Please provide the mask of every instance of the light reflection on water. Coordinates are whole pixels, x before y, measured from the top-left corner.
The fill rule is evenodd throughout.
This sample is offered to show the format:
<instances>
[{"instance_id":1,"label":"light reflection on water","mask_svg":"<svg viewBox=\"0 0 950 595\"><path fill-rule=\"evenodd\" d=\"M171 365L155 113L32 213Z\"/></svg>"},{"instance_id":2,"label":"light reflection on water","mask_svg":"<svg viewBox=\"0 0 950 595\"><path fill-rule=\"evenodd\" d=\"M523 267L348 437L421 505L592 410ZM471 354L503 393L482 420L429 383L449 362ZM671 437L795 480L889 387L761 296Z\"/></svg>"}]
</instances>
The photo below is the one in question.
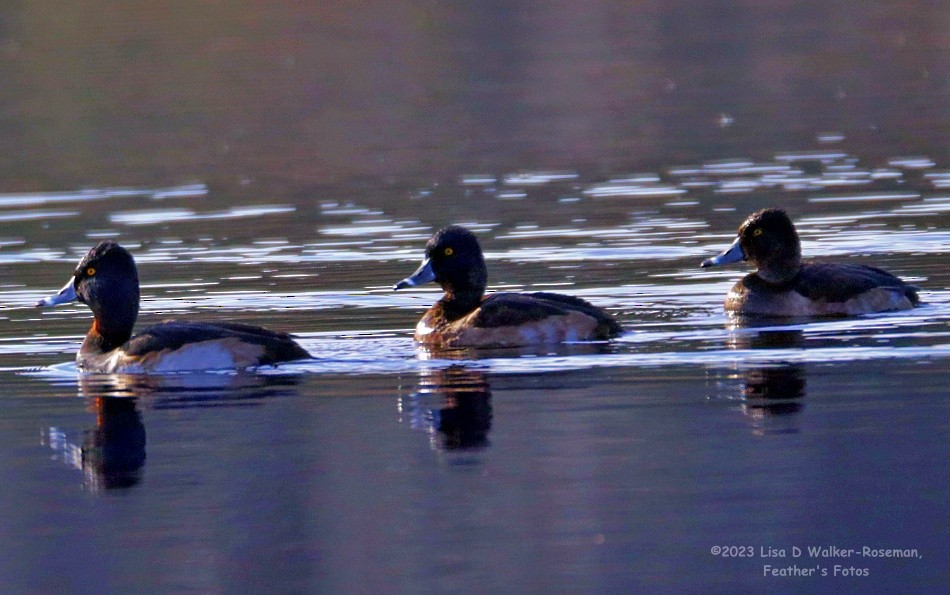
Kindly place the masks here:
<instances>
[{"instance_id":1,"label":"light reflection on water","mask_svg":"<svg viewBox=\"0 0 950 595\"><path fill-rule=\"evenodd\" d=\"M23 233L22 205L0 203L0 261L10 272L0 289L0 374L15 391L7 435L17 436L16 416L27 417L25 467L45 478L23 484L81 486L83 494L126 503L123 494L177 510L139 520L144 539L176 530L183 541L214 550L214 534L229 534L233 527L200 529L226 509L254 539L312 551L329 534L376 534L397 519L417 519L387 540L419 547L432 538L426 511L477 499L472 508L507 512L449 532L457 535L488 534L493 548L506 539L552 543L576 532L629 563L629 541L646 522L649 535L669 539L667 521L704 502L686 517L700 532L690 531L687 560L742 525L750 492L766 511L795 501L794 510L839 510L842 504L826 493L871 493L863 458L850 471L838 452L826 453L827 436L851 435L895 461L916 459L863 415L888 415L887 428L923 433L912 444L930 440L939 421L940 371L950 355L950 280L944 259L950 240L946 201L931 179L876 167L830 170L851 158L844 155L780 155L775 162L729 160L598 181L569 171L476 176L381 197L340 188L304 198L224 204L214 192L175 195L174 208L153 208L158 191L128 190L136 208L113 196L69 202L69 214L44 220L45 229ZM73 359L92 317L81 303L39 312L34 301L58 288L91 243L108 236L132 248L143 285L139 327L168 318L247 321L295 333L314 359L252 371L134 377L78 375ZM480 235L490 270L490 290L550 290L581 296L617 315L626 330L616 341L500 350L429 351L412 342L412 326L441 293L435 286L394 293L390 287L417 267L430 232L450 222L463 223ZM786 206L799 224L806 256L877 264L921 286L921 308L846 319L748 321L723 314L722 298L748 266L701 271L698 262L728 246L746 214L768 205ZM768 532L816 535L813 521L797 519L768 522ZM307 519L316 514L312 534L283 534L271 518ZM539 524L539 538L522 520L540 511L556 520ZM909 501L902 482L890 487L888 501ZM763 540L757 524L735 539ZM838 518L820 539L833 540L842 520Z\"/></svg>"},{"instance_id":2,"label":"light reflection on water","mask_svg":"<svg viewBox=\"0 0 950 595\"><path fill-rule=\"evenodd\" d=\"M220 211L196 211L185 204L189 198L207 201L209 189L199 184L169 189L112 189L0 196L0 208L59 201L78 202L117 198L156 199L174 196L181 207L145 211L75 212L76 223L107 221L134 226L161 222L161 237L150 239L148 229L137 230L133 241L109 231L135 250L143 281L142 316L189 316L205 312L280 313L283 318L309 311L315 312L294 329L321 363L308 369L352 373L411 369L416 351L407 335L417 315L439 297L437 287L393 294L388 287L421 259L425 239L439 224L401 217L395 202L378 209L353 201L320 203L320 214L333 217L334 225L292 225L286 214L311 215L303 204L242 206ZM628 366L714 362L716 358L757 361L763 356L717 350L728 337L720 306L723 295L745 271L732 268L709 272L694 267L698 261L728 244L745 213L700 200L685 217L665 206L632 204L620 209L627 217L609 224L600 217L573 217L571 226L513 221L503 208L493 213L498 222L465 220L480 235L495 281L489 290L553 289L580 296L617 314L629 331L615 343L622 350L636 345L636 351L615 353L595 364L569 357L533 363L527 369L585 368L591 365ZM924 186L920 190L812 195L798 205L807 212L796 217L806 257L885 254L897 273L921 285L925 306L911 312L845 321L818 321L807 324L808 335L828 339L835 328L842 346L862 343L860 350L823 352L810 349L796 361L819 361L825 358L934 357L943 355L944 332L933 330L947 323L949 298L941 285L947 270L933 263L920 268L921 255L943 255L950 244L950 233L940 226L922 226L919 216L942 217L945 197L931 196ZM10 321L39 322L43 329L35 336L10 336L3 341L2 355L59 353L76 345L89 314L81 305L37 313L30 308L44 288L13 285L0 291L0 309ZM773 163L727 160L670 169L670 176L684 184L738 175L761 178L807 169L812 177L838 176L856 160L844 153L780 154ZM586 183L577 172L523 172L498 178L463 176L458 191L478 180L480 187L502 184L547 189L556 197L565 185L576 191L604 186ZM16 237L0 245L0 260L10 263L70 264L85 250L78 244L64 252L31 245ZM352 327L342 334L320 330L325 314L365 310L383 334L375 337L373 328ZM226 222L231 218L269 219L279 214L282 237L260 238ZM189 262L194 278L162 281L158 265ZM611 179L607 184L657 185L662 177L654 174L632 174ZM196 242L173 226L201 220L205 237ZM886 209L843 213L831 209L884 201ZM520 366L481 353L475 358L509 371ZM918 161L891 160L890 166L908 169L934 167ZM426 201L454 192L443 184L428 194ZM332 363L349 352L361 352L366 358ZM312 242L319 235L349 238L338 242ZM915 338L924 352L897 342ZM906 183L899 169L900 180L888 175L881 184ZM247 270L220 274L226 265L238 265ZM676 350L657 354L658 345L674 346ZM329 276L335 288L320 289ZM377 277L374 284L353 272ZM691 186L682 193L709 192ZM875 182L858 170L856 179Z\"/></svg>"},{"instance_id":3,"label":"light reflection on water","mask_svg":"<svg viewBox=\"0 0 950 595\"><path fill-rule=\"evenodd\" d=\"M760 365L772 362L821 363L840 361L871 361L883 359L929 359L950 357L950 315L947 308L924 307L939 312L904 312L863 318L792 323L778 320L749 328L735 327L735 321L715 316L657 321L637 326L610 343L582 343L499 350L495 349L430 351L413 343L407 329L398 331L370 330L342 332L296 333L299 341L315 359L263 369L261 373L302 373L359 375L385 373L417 373L457 365L495 373L533 373L606 367L618 368L693 365L717 367L740 365ZM27 341L9 340L0 342L0 355L12 356L25 353L73 354L78 348L83 337L76 335L69 337L37 337ZM762 341L778 333L796 333L797 340L792 344ZM243 310L267 311L259 306ZM68 365L60 371L76 373ZM28 373L35 375L40 373L32 369Z\"/></svg>"},{"instance_id":4,"label":"light reflection on water","mask_svg":"<svg viewBox=\"0 0 950 595\"><path fill-rule=\"evenodd\" d=\"M173 187L149 189L143 188L107 188L57 192L9 193L0 194L0 207L14 206L19 207L116 199L142 198L156 200L161 200L171 198L197 198L207 195L209 191L207 185L199 183Z\"/></svg>"},{"instance_id":5,"label":"light reflection on water","mask_svg":"<svg viewBox=\"0 0 950 595\"><path fill-rule=\"evenodd\" d=\"M169 209L155 209L112 213L109 217L109 222L130 226L137 226L184 222L249 218L254 218L267 215L292 213L296 208L289 205L248 205L246 206L234 207L222 212L209 212L201 213L188 209L181 208Z\"/></svg>"}]
</instances>

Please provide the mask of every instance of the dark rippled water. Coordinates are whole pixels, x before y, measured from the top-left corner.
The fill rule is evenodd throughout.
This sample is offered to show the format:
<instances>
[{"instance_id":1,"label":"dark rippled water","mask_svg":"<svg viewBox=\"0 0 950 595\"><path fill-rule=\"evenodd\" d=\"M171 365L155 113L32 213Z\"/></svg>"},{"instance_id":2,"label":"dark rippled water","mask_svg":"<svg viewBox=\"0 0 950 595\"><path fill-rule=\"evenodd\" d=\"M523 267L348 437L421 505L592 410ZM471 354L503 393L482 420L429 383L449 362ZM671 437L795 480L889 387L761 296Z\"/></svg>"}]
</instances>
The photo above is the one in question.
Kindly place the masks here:
<instances>
[{"instance_id":1,"label":"dark rippled water","mask_svg":"<svg viewBox=\"0 0 950 595\"><path fill-rule=\"evenodd\" d=\"M765 591L934 591L947 583L947 448L950 338L950 166L937 18L911 2L886 32L856 41L844 21L816 9L799 16L817 32L805 49L790 43L811 35L776 16L747 16L722 29L690 22L676 6L641 12L561 6L561 10L441 7L424 18L348 12L344 3L310 13L233 11L234 22L210 26L212 16L87 15L59 74L89 87L55 94L36 65L53 18L38 9L4 9L0 37L8 63L0 71L23 84L23 93L7 97L0 146L28 148L2 163L0 186L0 376L4 413L0 418L0 584L6 591L163 591L472 592ZM31 304L60 287L83 252L101 238L114 238L133 250L142 283L140 326L167 318L249 321L296 333L315 359L256 372L141 377L78 375L72 361L91 319L81 304L36 311ZM583 297L615 314L627 330L616 342L507 350L426 351L414 345L410 330L438 294L436 287L393 293L390 286L416 268L428 235L446 223L462 223L479 234L490 268L490 289L556 291ZM699 270L699 262L727 246L745 215L764 206L784 206L795 218L807 257L878 265L920 286L923 305L915 310L845 319L737 321L723 315L722 298L746 267ZM187 39L200 48L190 58L157 37L187 17L209 25ZM868 54L891 49L871 79L846 77L865 68L857 58L831 58L849 38ZM359 45L375 29L407 45L387 58ZM784 95L776 82L812 61L830 64ZM125 63L141 74L147 94L95 104L109 90L132 95ZM126 44L100 55L104 79L83 56L114 36ZM917 550L913 558L865 557L863 548ZM337 96L312 82L332 70L345 81ZM307 28L345 38L342 55L321 53L327 41ZM768 577L766 567L815 569L812 577ZM853 556L810 557L809 545L858 550ZM199 83L226 62L219 95ZM312 113L299 94L338 118L335 128ZM217 134L215 157L195 148L210 130ZM776 47L751 45L754 30L775 34ZM762 77L775 83L758 96L743 91ZM67 122L60 107L67 98L81 117ZM712 548L731 546L753 555L712 555ZM776 100L815 109L774 112ZM425 123L404 138L393 132L408 123ZM283 115L262 109L279 94ZM869 575L836 577L835 565ZM428 60L415 55L419 48L440 48ZM493 60L468 58L474 44ZM882 109L914 99L918 108ZM454 34L441 23L465 24Z\"/></svg>"}]
</instances>

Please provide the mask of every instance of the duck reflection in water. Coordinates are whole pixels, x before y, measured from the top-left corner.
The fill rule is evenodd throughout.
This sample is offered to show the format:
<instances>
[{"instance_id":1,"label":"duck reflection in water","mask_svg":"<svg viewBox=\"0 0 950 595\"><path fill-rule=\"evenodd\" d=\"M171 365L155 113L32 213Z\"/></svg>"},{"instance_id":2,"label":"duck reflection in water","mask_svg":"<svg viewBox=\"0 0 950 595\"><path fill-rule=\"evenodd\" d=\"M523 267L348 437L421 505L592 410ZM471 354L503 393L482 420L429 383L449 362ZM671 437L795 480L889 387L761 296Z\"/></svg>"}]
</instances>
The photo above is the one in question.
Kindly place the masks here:
<instances>
[{"instance_id":1,"label":"duck reflection in water","mask_svg":"<svg viewBox=\"0 0 950 595\"><path fill-rule=\"evenodd\" d=\"M751 415L768 415L777 416L788 415L800 412L803 406L799 400L805 396L806 385L804 367L797 364L785 364L781 365L747 369L744 374L744 387L745 409Z\"/></svg>"},{"instance_id":2,"label":"duck reflection in water","mask_svg":"<svg viewBox=\"0 0 950 595\"><path fill-rule=\"evenodd\" d=\"M57 426L48 429L48 445L65 464L83 471L83 487L92 492L130 488L140 483L146 458L146 430L137 404L145 400L155 409L229 406L245 406L259 400L288 394L287 385L298 382L294 376L263 376L247 374L226 375L196 374L160 376L136 375L97 375L79 376L79 394L86 398L87 408L96 415L96 426L84 431L81 446L70 442L65 431Z\"/></svg>"},{"instance_id":3,"label":"duck reflection in water","mask_svg":"<svg viewBox=\"0 0 950 595\"><path fill-rule=\"evenodd\" d=\"M57 426L48 429L48 445L64 463L83 472L83 487L93 493L105 490L129 488L139 483L146 458L146 432L137 404L138 399L132 396L110 395L86 397L87 409L96 415L96 425L84 431L81 446L70 442L65 431Z\"/></svg>"},{"instance_id":4,"label":"duck reflection in water","mask_svg":"<svg viewBox=\"0 0 950 595\"><path fill-rule=\"evenodd\" d=\"M460 366L453 366L424 375L420 380L418 389L399 405L404 417L414 429L424 429L430 433L431 443L434 448L449 451L485 449L489 444L488 436L492 420L491 392L485 373ZM441 400L437 408L429 408L427 402L429 395L434 395Z\"/></svg>"},{"instance_id":5,"label":"duck reflection in water","mask_svg":"<svg viewBox=\"0 0 950 595\"><path fill-rule=\"evenodd\" d=\"M136 485L140 481L142 468L146 458L146 434L141 415L137 408L136 399L119 397L98 397L91 400L91 407L96 414L96 427L85 432L82 449L81 460L86 485L95 489L127 488Z\"/></svg>"},{"instance_id":6,"label":"duck reflection in water","mask_svg":"<svg viewBox=\"0 0 950 595\"><path fill-rule=\"evenodd\" d=\"M802 364L780 362L779 363L745 368L742 373L743 386L741 395L743 400L742 410L752 420L757 434L798 432L795 428L766 427L767 419L798 414L803 408L801 400L806 394L805 368ZM805 338L800 330L765 330L758 332L747 332L735 333L730 337L729 344L730 348L738 350L781 349L800 348ZM738 327L734 323L732 329L737 331Z\"/></svg>"}]
</instances>

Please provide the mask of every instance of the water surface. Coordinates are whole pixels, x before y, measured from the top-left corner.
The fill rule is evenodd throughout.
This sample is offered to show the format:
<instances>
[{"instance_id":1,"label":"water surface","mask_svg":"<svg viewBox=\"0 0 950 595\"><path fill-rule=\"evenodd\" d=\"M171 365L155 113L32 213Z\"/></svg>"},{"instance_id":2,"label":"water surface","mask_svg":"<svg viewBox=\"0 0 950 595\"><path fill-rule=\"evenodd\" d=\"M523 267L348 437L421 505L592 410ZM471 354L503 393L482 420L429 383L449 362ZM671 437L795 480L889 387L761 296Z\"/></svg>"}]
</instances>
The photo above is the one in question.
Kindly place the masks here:
<instances>
[{"instance_id":1,"label":"water surface","mask_svg":"<svg viewBox=\"0 0 950 595\"><path fill-rule=\"evenodd\" d=\"M930 5L900 2L864 11L831 7L769 12L739 3L724 12L676 7L500 7L354 8L340 1L310 12L204 7L205 14L136 12L120 23L104 12L59 19L39 8L6 9L0 30L5 74L22 92L2 88L0 211L0 377L6 414L0 417L0 584L8 591L261 590L337 592L622 591L932 591L947 583L947 444L950 337L950 182L939 22ZM77 375L73 360L91 317L81 303L37 311L35 301L59 289L88 247L109 237L134 252L143 288L139 327L168 318L252 322L295 333L314 359L251 372L148 377ZM427 237L450 222L477 232L490 268L490 290L555 291L583 297L615 314L627 330L616 341L504 350L426 351L411 341L414 322L439 295L437 287L390 290L419 264ZM724 293L749 269L741 265L701 271L698 263L727 246L745 215L767 206L784 206L796 220L808 258L878 265L921 287L922 306L910 311L821 320L735 320L722 313ZM762 551L826 546L918 549L915 558L777 558ZM764 565L864 569L868 577L765 577ZM714 556L716 546L750 546L752 557ZM54 93L52 80L82 83ZM65 52L53 65L43 48Z\"/></svg>"}]
</instances>

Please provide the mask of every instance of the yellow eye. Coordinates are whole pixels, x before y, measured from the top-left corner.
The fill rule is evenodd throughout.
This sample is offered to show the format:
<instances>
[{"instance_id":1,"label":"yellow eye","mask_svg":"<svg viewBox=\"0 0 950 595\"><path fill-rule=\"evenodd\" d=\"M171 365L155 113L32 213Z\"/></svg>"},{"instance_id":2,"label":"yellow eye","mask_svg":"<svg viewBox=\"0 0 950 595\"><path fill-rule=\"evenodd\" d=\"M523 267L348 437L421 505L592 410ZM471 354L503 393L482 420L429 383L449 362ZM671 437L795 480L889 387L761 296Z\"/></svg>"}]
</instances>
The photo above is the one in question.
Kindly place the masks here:
<instances>
[{"instance_id":1,"label":"yellow eye","mask_svg":"<svg viewBox=\"0 0 950 595\"><path fill-rule=\"evenodd\" d=\"M454 254L454 249L450 247L446 247L443 252L444 256L450 256Z\"/></svg>"},{"instance_id":2,"label":"yellow eye","mask_svg":"<svg viewBox=\"0 0 950 595\"><path fill-rule=\"evenodd\" d=\"M755 237L762 235L763 231L761 228L756 228L753 232L753 236L757 236Z\"/></svg>"},{"instance_id":3,"label":"yellow eye","mask_svg":"<svg viewBox=\"0 0 950 595\"><path fill-rule=\"evenodd\" d=\"M92 267L88 267L85 272L86 276L91 277L95 275L96 273L96 269Z\"/></svg>"}]
</instances>

